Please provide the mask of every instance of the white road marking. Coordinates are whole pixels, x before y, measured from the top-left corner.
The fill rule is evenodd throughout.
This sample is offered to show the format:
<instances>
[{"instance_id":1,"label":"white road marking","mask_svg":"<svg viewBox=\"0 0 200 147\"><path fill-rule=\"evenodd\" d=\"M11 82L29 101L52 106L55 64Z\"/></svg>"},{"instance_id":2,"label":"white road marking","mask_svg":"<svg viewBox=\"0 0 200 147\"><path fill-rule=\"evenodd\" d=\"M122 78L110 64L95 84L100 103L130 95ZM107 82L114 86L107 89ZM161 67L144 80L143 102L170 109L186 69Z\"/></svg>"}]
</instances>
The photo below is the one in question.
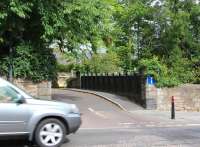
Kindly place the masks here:
<instances>
[{"instance_id":1,"label":"white road marking","mask_svg":"<svg viewBox=\"0 0 200 147\"><path fill-rule=\"evenodd\" d=\"M175 125L177 124L171 125L166 125L168 124L164 125L156 125L148 124L146 125L136 125L133 127L129 126L119 127L113 127L97 128L88 128L84 127L79 129L82 130L108 130L123 129L137 129L146 127L149 128L155 127L156 128L160 128L164 127L164 128L179 127L187 127L200 126L200 124L179 124Z\"/></svg>"},{"instance_id":2,"label":"white road marking","mask_svg":"<svg viewBox=\"0 0 200 147\"><path fill-rule=\"evenodd\" d=\"M200 124L178 124L172 123L174 124L171 123L167 124L159 123L161 124L154 122L155 123L151 122L145 124L143 123L142 122L137 124L136 123L132 123L126 122L128 123L120 123L118 124L126 127L128 126L131 127L129 126L136 127L144 127L142 126L147 127L159 127L157 128L164 127L168 127L166 128L175 127L187 127L200 126Z\"/></svg>"},{"instance_id":3,"label":"white road marking","mask_svg":"<svg viewBox=\"0 0 200 147\"><path fill-rule=\"evenodd\" d=\"M128 123L124 122L126 123L118 123L121 125L135 125L135 123L131 123L127 122Z\"/></svg>"},{"instance_id":4,"label":"white road marking","mask_svg":"<svg viewBox=\"0 0 200 147\"><path fill-rule=\"evenodd\" d=\"M155 125L150 124L148 124L144 126L148 127L155 127Z\"/></svg>"},{"instance_id":5,"label":"white road marking","mask_svg":"<svg viewBox=\"0 0 200 147\"><path fill-rule=\"evenodd\" d=\"M200 124L188 124L185 126L200 126Z\"/></svg>"},{"instance_id":6,"label":"white road marking","mask_svg":"<svg viewBox=\"0 0 200 147\"><path fill-rule=\"evenodd\" d=\"M126 129L128 128L120 127L114 127L100 128L83 128L85 127L78 129L80 130L113 130L118 129L116 130L121 129Z\"/></svg>"},{"instance_id":7,"label":"white road marking","mask_svg":"<svg viewBox=\"0 0 200 147\"><path fill-rule=\"evenodd\" d=\"M91 108L88 108L89 111L93 112L95 111Z\"/></svg>"},{"instance_id":8,"label":"white road marking","mask_svg":"<svg viewBox=\"0 0 200 147\"><path fill-rule=\"evenodd\" d=\"M89 108L87 109L96 115L105 119L107 119L107 117L103 114L94 110L95 109Z\"/></svg>"}]
</instances>

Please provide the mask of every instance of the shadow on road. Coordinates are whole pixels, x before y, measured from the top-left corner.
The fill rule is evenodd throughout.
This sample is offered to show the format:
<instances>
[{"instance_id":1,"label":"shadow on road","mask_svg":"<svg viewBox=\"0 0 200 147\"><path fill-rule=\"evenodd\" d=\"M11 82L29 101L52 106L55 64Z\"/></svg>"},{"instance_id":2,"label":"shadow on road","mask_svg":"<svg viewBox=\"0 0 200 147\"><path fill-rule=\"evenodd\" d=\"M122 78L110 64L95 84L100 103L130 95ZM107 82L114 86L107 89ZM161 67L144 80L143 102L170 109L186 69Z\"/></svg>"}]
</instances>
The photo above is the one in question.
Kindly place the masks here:
<instances>
[{"instance_id":1,"label":"shadow on road","mask_svg":"<svg viewBox=\"0 0 200 147\"><path fill-rule=\"evenodd\" d=\"M37 145L33 145L29 142L25 140L11 140L13 139L8 140L2 139L4 140L0 140L0 147L39 147ZM66 143L70 142L70 141L67 137L66 140L63 142Z\"/></svg>"},{"instance_id":2,"label":"shadow on road","mask_svg":"<svg viewBox=\"0 0 200 147\"><path fill-rule=\"evenodd\" d=\"M37 147L35 146L30 145L30 143L26 141L22 140L0 140L0 147Z\"/></svg>"}]
</instances>

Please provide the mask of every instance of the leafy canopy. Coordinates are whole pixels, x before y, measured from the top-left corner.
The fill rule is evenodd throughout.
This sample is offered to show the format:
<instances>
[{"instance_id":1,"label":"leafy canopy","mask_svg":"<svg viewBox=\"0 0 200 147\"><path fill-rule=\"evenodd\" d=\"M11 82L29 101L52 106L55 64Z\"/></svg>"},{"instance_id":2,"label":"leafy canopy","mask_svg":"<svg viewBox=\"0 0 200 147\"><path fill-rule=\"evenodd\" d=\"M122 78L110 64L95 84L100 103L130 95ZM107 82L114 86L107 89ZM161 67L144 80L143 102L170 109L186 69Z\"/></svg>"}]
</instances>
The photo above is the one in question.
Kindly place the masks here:
<instances>
[{"instance_id":1,"label":"leafy canopy","mask_svg":"<svg viewBox=\"0 0 200 147\"><path fill-rule=\"evenodd\" d=\"M92 44L92 49L95 51L98 41L110 34L108 25L109 21L110 13L108 13L112 8L109 7L110 1L94 0L93 1L87 0L33 0L29 1L23 0L4 0L0 2L0 51L1 55L0 62L2 66L0 66L1 73L4 75L8 75L8 68L11 63L11 58L8 54L10 47L15 51L13 57L14 75L17 77L28 78L34 80L52 79L55 74L55 69L56 63L54 58L53 60L53 54L52 49L48 49L50 45L55 42L58 44L61 51L67 50L72 51L79 48L82 44L88 43Z\"/></svg>"}]
</instances>

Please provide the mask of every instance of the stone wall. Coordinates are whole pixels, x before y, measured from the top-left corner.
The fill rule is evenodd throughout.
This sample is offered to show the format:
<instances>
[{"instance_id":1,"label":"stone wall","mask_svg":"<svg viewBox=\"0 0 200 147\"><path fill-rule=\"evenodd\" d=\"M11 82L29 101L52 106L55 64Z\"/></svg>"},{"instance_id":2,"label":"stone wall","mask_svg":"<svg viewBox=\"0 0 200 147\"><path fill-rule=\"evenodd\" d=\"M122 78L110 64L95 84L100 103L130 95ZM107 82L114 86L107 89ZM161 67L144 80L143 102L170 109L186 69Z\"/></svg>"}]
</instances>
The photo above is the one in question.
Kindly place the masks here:
<instances>
[{"instance_id":1,"label":"stone wall","mask_svg":"<svg viewBox=\"0 0 200 147\"><path fill-rule=\"evenodd\" d=\"M57 80L58 89L59 88L63 88L67 87L67 80L72 76L68 73L58 73Z\"/></svg>"},{"instance_id":2,"label":"stone wall","mask_svg":"<svg viewBox=\"0 0 200 147\"><path fill-rule=\"evenodd\" d=\"M146 96L145 94L146 101L145 99L146 105L146 109L151 109L149 110L156 109L157 109L157 90L158 90L155 86L146 84Z\"/></svg>"},{"instance_id":3,"label":"stone wall","mask_svg":"<svg viewBox=\"0 0 200 147\"><path fill-rule=\"evenodd\" d=\"M200 111L200 85L196 84L188 84L177 87L171 88L156 88L156 87L151 85L147 85L146 97L147 101L149 99L154 101L156 102L153 104L151 105L155 105L159 111L160 110L169 111L171 108L171 97L174 96L175 98L175 107L176 111Z\"/></svg>"},{"instance_id":4,"label":"stone wall","mask_svg":"<svg viewBox=\"0 0 200 147\"><path fill-rule=\"evenodd\" d=\"M23 89L28 93L33 96L41 99L46 99L50 100L51 98L51 93L52 95L51 86L52 86L50 81L45 81L38 83L34 83L30 81L20 79L16 79L15 81L14 79L14 84L18 86L19 88Z\"/></svg>"},{"instance_id":5,"label":"stone wall","mask_svg":"<svg viewBox=\"0 0 200 147\"><path fill-rule=\"evenodd\" d=\"M53 86L56 88L63 88L70 87L71 83L70 82L77 77L76 76L72 71L71 73L59 72L57 78L57 82L56 80Z\"/></svg>"}]
</instances>

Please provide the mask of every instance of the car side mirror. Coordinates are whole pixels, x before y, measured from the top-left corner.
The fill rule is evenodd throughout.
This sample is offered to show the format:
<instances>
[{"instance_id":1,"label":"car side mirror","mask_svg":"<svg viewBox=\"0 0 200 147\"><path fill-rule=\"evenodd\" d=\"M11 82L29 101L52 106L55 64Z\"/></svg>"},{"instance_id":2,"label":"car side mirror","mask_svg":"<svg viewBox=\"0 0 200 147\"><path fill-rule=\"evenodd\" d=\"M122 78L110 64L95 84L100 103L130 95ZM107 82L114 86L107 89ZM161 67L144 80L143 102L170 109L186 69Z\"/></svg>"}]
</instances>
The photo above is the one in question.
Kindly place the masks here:
<instances>
[{"instance_id":1,"label":"car side mirror","mask_svg":"<svg viewBox=\"0 0 200 147\"><path fill-rule=\"evenodd\" d=\"M17 104L22 104L26 102L24 97L22 95L18 95L18 97L16 101Z\"/></svg>"}]
</instances>

